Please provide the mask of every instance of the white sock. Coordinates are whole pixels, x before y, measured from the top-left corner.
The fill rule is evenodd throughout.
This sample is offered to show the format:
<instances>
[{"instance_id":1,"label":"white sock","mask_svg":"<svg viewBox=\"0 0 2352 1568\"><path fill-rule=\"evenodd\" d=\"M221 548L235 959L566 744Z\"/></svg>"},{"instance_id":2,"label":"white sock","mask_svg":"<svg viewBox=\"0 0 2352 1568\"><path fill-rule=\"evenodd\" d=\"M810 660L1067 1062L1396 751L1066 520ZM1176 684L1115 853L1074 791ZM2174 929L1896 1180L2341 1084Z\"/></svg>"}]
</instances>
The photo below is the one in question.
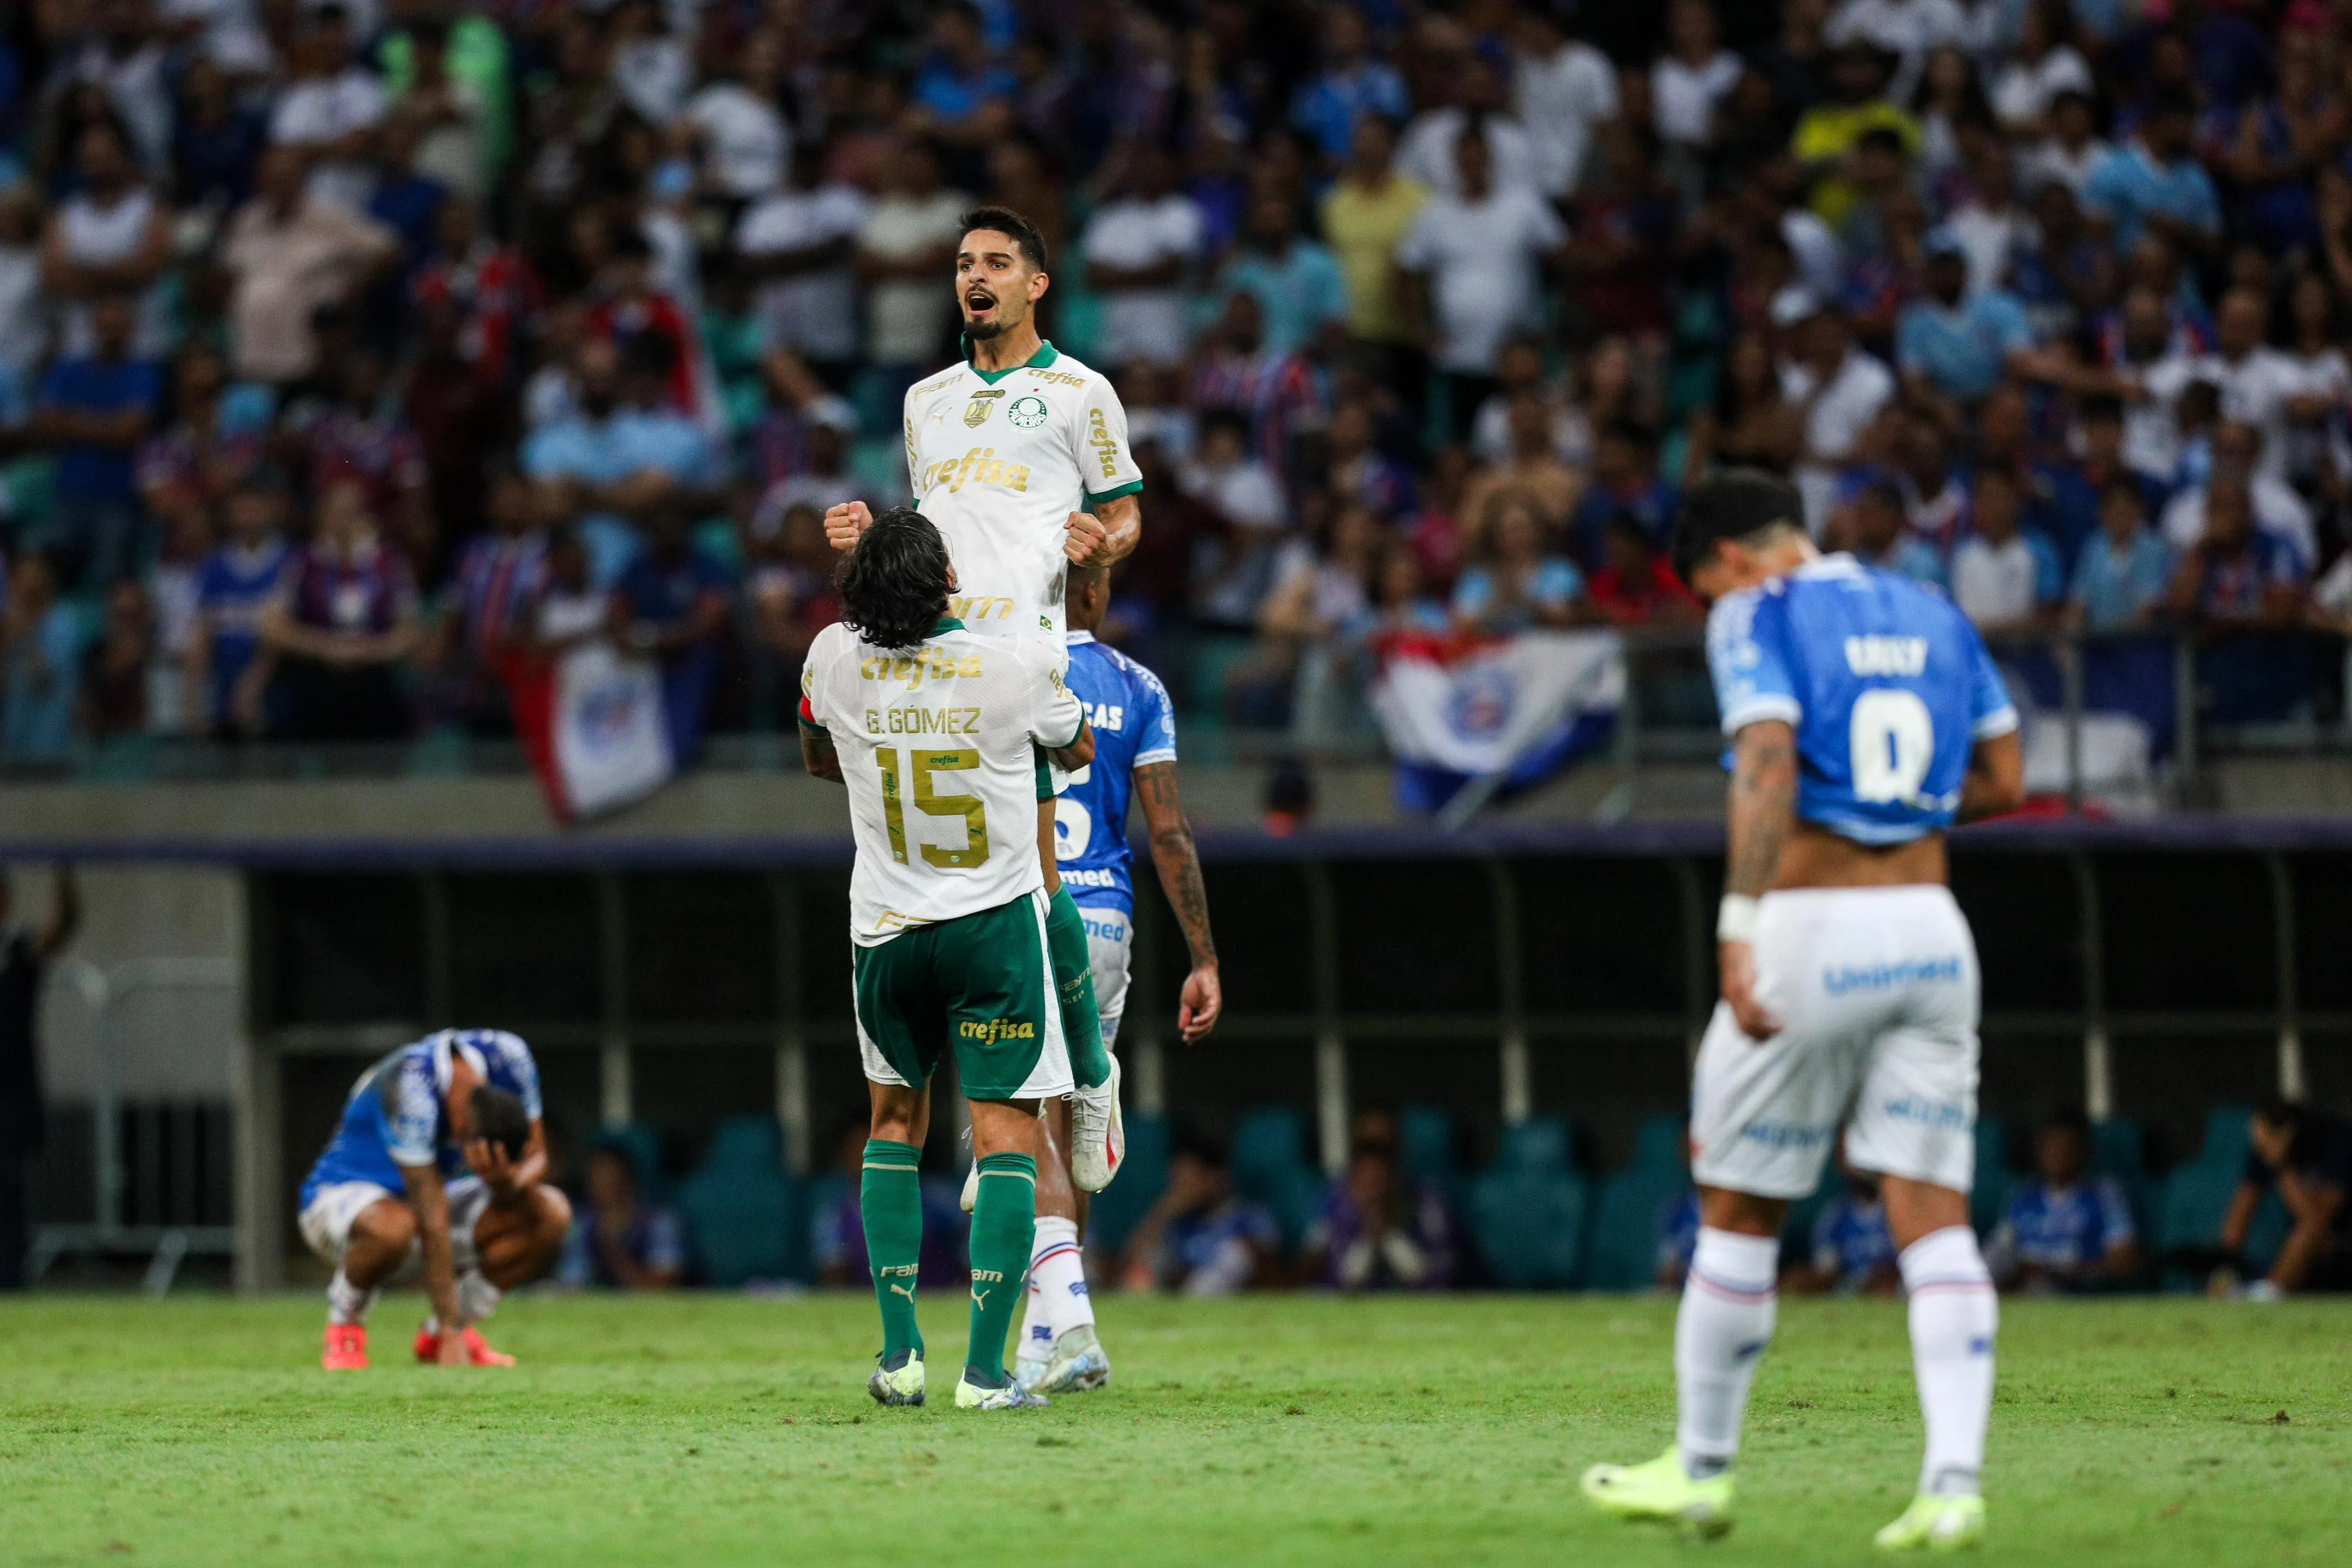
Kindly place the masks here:
<instances>
[{"instance_id":1,"label":"white sock","mask_svg":"<svg viewBox=\"0 0 2352 1568\"><path fill-rule=\"evenodd\" d=\"M478 1270L468 1270L457 1281L457 1294L459 1311L468 1322L480 1323L494 1313L502 1299L502 1292Z\"/></svg>"},{"instance_id":2,"label":"white sock","mask_svg":"<svg viewBox=\"0 0 2352 1568\"><path fill-rule=\"evenodd\" d=\"M1063 1333L1078 1326L1092 1326L1094 1319L1075 1219L1043 1216L1036 1220L1024 1330L1021 1340L1024 1354L1042 1356Z\"/></svg>"},{"instance_id":3,"label":"white sock","mask_svg":"<svg viewBox=\"0 0 2352 1568\"><path fill-rule=\"evenodd\" d=\"M1701 1227L1676 1322L1675 1357L1679 1400L1678 1447L1686 1470L1696 1479L1727 1469L1737 1455L1750 1386L1775 1327L1779 1240Z\"/></svg>"},{"instance_id":4,"label":"white sock","mask_svg":"<svg viewBox=\"0 0 2352 1568\"><path fill-rule=\"evenodd\" d=\"M364 1325L378 1295L374 1289L362 1290L352 1283L340 1267L328 1285L329 1312L328 1322L334 1325Z\"/></svg>"},{"instance_id":5,"label":"white sock","mask_svg":"<svg viewBox=\"0 0 2352 1568\"><path fill-rule=\"evenodd\" d=\"M1908 1322L1927 1439L1919 1490L1935 1495L1977 1495L1994 1380L1994 1343L1998 1324L1997 1297L1972 1230L1964 1225L1931 1232L1905 1249L1898 1260L1908 1297Z\"/></svg>"}]
</instances>

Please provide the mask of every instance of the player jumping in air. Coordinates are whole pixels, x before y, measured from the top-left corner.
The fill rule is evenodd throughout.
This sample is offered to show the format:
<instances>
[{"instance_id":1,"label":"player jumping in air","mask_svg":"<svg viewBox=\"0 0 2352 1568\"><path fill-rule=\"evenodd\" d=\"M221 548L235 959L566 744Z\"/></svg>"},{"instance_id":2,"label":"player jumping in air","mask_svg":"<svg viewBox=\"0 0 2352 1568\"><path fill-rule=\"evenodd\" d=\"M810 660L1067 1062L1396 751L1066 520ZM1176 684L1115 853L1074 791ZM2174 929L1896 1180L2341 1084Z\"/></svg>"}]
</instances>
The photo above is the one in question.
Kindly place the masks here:
<instances>
[{"instance_id":1,"label":"player jumping in air","mask_svg":"<svg viewBox=\"0 0 2352 1568\"><path fill-rule=\"evenodd\" d=\"M537 1068L527 1045L511 1032L446 1030L394 1051L360 1076L340 1124L300 1189L299 1233L317 1256L334 1266L321 1365L330 1370L356 1370L368 1365L366 1320L382 1285L416 1256L432 1313L414 1343L418 1360L446 1365L512 1365L513 1358L491 1349L476 1326L494 1312L503 1292L546 1272L562 1247L572 1215L563 1193L545 1182L548 1163Z\"/></svg>"},{"instance_id":2,"label":"player jumping in air","mask_svg":"<svg viewBox=\"0 0 2352 1568\"><path fill-rule=\"evenodd\" d=\"M1686 581L1711 604L1707 650L1724 729L1732 740L1728 859L1717 929L1721 997L1696 1062L1691 1131L1702 1221L1677 1319L1678 1436L1664 1456L1643 1465L1594 1465L1581 1485L1598 1507L1625 1518L1673 1521L1708 1537L1730 1529L1737 1452L1748 1394L1774 1328L1778 1238L1790 1201L1813 1191L1844 1119L1848 1162L1879 1175L1903 1280L1927 1445L1917 1496L1874 1540L1884 1549L1975 1545L1985 1530L1979 1476L1992 1391L1997 1300L1969 1219L1979 1067L1979 977L1972 934L1947 887L1946 828L2014 806L2022 793L2018 716L1977 632L1948 601L1899 577L1813 548L1794 488L1765 474L1735 470L1702 481L1686 498L1677 523L1676 562Z\"/></svg>"},{"instance_id":3,"label":"player jumping in air","mask_svg":"<svg viewBox=\"0 0 2352 1568\"><path fill-rule=\"evenodd\" d=\"M1129 450L1125 413L1108 379L1041 339L1033 314L1050 286L1045 241L1034 224L1006 208L983 206L965 214L954 278L966 357L956 365L913 385L904 396L904 434L914 503L945 539L960 581L952 611L972 634L1036 640L1064 665L1065 571L1070 563L1108 567L1132 551L1140 538L1140 476ZM1049 795L1036 801L1037 853L1045 879L1056 986L1069 1034L1074 1078L1070 1161L1078 1186L1095 1192L1108 1185L1124 1154L1116 1061L1100 1043L1084 919L1060 883L1054 858L1054 806ZM874 518L864 502L829 509L825 532L837 549L849 549Z\"/></svg>"},{"instance_id":4,"label":"player jumping in air","mask_svg":"<svg viewBox=\"0 0 2352 1568\"><path fill-rule=\"evenodd\" d=\"M1006 1375L1002 1356L1033 1248L1038 1171L1048 1156L1038 1103L1070 1094L1073 1080L1046 932L1048 899L1034 842L1037 749L1073 771L1091 762L1094 740L1083 707L1064 683L1057 650L1036 639L978 636L948 612L958 580L938 529L909 507L874 518L855 547L841 580L845 620L820 633L804 662L801 744L809 772L846 784L856 848L850 894L855 1011L872 1109L860 1203L885 1340L869 1391L886 1406L924 1402L924 1348L915 1313L922 1227L919 1163L928 1132L929 1076L950 1047L970 1110L980 1185L970 1238L972 1312L957 1406L998 1410L1045 1404Z\"/></svg>"},{"instance_id":5,"label":"player jumping in air","mask_svg":"<svg viewBox=\"0 0 2352 1568\"><path fill-rule=\"evenodd\" d=\"M1178 797L1172 705L1156 674L1093 638L1109 602L1109 571L1102 567L1071 566L1066 594L1069 658L1066 680L1087 710L1095 737L1095 757L1055 803L1055 851L1063 883L1081 910L1091 959L1091 983L1106 1051L1115 1044L1129 988L1133 927L1132 856L1127 831L1130 795L1140 801L1158 876L1184 934L1192 966L1180 995L1178 1030L1189 1045L1210 1033L1223 1008L1221 981L1198 855ZM1049 1393L1083 1391L1108 1385L1111 1367L1097 1338L1080 1245L1086 1204L1063 1159L1049 1159L1040 1174L1036 1233L1014 1378L1022 1386ZM1057 1154L1070 1147L1067 1107L1048 1106L1050 1143Z\"/></svg>"}]
</instances>

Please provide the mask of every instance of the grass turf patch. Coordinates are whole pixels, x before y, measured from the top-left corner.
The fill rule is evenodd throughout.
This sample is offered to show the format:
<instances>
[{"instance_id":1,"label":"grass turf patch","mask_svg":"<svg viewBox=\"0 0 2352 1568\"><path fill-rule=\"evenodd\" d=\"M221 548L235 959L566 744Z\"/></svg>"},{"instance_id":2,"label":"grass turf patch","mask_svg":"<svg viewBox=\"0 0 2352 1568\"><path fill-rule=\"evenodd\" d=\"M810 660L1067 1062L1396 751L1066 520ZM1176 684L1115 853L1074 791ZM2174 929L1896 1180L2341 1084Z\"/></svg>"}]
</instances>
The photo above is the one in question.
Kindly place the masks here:
<instances>
[{"instance_id":1,"label":"grass turf patch","mask_svg":"<svg viewBox=\"0 0 2352 1568\"><path fill-rule=\"evenodd\" d=\"M1331 1299L1286 1295L1202 1303L1106 1298L1104 1333L1117 1383L1041 1413L982 1416L949 1408L965 1322L961 1301L936 1291L925 1312L935 1405L884 1412L861 1389L877 1333L866 1296L518 1299L499 1314L492 1338L524 1359L512 1372L439 1372L408 1359L416 1298L395 1298L376 1313L373 1369L336 1375L317 1369L318 1301L34 1297L0 1307L0 1563L408 1563L464 1558L582 1568L608 1563L1204 1563L1685 1562L1673 1536L1593 1517L1574 1490L1586 1463L1652 1456L1672 1434L1671 1301L1595 1298ZM2352 1490L2352 1302L2265 1307L2157 1301L2005 1302L1989 1476L1992 1563L2165 1565L2341 1562L2336 1511ZM1721 1563L1868 1563L1868 1533L1899 1511L1914 1485L1921 1437L1899 1304L1788 1301L1752 1406L1738 1530L1708 1559Z\"/></svg>"}]
</instances>

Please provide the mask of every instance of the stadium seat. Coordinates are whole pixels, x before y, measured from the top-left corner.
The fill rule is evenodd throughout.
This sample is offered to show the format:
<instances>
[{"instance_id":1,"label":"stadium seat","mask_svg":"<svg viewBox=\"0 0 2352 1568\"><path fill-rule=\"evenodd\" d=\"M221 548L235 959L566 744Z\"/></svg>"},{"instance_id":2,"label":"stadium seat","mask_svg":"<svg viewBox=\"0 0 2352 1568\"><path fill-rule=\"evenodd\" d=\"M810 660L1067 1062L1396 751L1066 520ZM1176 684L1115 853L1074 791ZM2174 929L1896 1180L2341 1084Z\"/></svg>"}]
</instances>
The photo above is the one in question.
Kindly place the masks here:
<instances>
[{"instance_id":1,"label":"stadium seat","mask_svg":"<svg viewBox=\"0 0 2352 1568\"><path fill-rule=\"evenodd\" d=\"M2014 1178L2008 1157L2007 1127L2004 1118L1979 1114L1975 1130L1975 1176L1970 1196L1970 1221L1980 1236L1989 1234L2003 1217Z\"/></svg>"},{"instance_id":2,"label":"stadium seat","mask_svg":"<svg viewBox=\"0 0 2352 1568\"><path fill-rule=\"evenodd\" d=\"M1125 1120L1127 1156L1111 1186L1093 1199L1089 1211L1087 1243L1114 1254L1122 1251L1128 1239L1147 1212L1166 1189L1169 1179L1171 1130L1166 1119L1129 1115Z\"/></svg>"},{"instance_id":3,"label":"stadium seat","mask_svg":"<svg viewBox=\"0 0 2352 1568\"><path fill-rule=\"evenodd\" d=\"M1482 1253L1497 1281L1508 1289L1555 1289L1571 1287L1579 1281L1588 1205L1586 1184L1568 1165L1569 1136L1565 1125L1554 1118L1534 1118L1506 1130L1500 1159L1473 1185L1471 1206L1472 1229Z\"/></svg>"},{"instance_id":4,"label":"stadium seat","mask_svg":"<svg viewBox=\"0 0 2352 1568\"><path fill-rule=\"evenodd\" d=\"M1455 1129L1452 1113L1442 1107L1409 1104L1400 1113L1401 1164L1405 1176L1437 1190L1458 1208L1465 1197L1465 1179L1455 1161Z\"/></svg>"},{"instance_id":5,"label":"stadium seat","mask_svg":"<svg viewBox=\"0 0 2352 1568\"><path fill-rule=\"evenodd\" d=\"M1634 1171L1680 1174L1685 1170L1685 1118L1678 1113L1654 1114L1644 1118L1640 1126L1630 1168Z\"/></svg>"},{"instance_id":6,"label":"stadium seat","mask_svg":"<svg viewBox=\"0 0 2352 1568\"><path fill-rule=\"evenodd\" d=\"M1294 1250L1299 1246L1320 1208L1326 1184L1306 1156L1304 1116L1290 1107L1268 1105L1244 1114L1233 1140L1232 1163L1235 1191L1269 1209L1281 1230L1286 1247Z\"/></svg>"},{"instance_id":7,"label":"stadium seat","mask_svg":"<svg viewBox=\"0 0 2352 1568\"><path fill-rule=\"evenodd\" d=\"M2252 1111L2243 1105L2227 1104L2212 1108L2208 1113L2203 1140L2196 1159L2200 1164L2210 1164L2235 1173L2241 1168L2251 1148Z\"/></svg>"},{"instance_id":8,"label":"stadium seat","mask_svg":"<svg viewBox=\"0 0 2352 1568\"><path fill-rule=\"evenodd\" d=\"M1585 1288L1600 1291L1642 1291L1654 1282L1663 1221L1666 1212L1682 1196L1689 1181L1679 1168L1661 1170L1636 1166L1606 1180L1594 1208L1589 1253L1581 1276Z\"/></svg>"},{"instance_id":9,"label":"stadium seat","mask_svg":"<svg viewBox=\"0 0 2352 1568\"><path fill-rule=\"evenodd\" d=\"M2149 1252L2158 1222L2157 1188L2146 1166L2144 1133L2138 1123L2119 1117L2094 1124L2092 1166L2096 1174L2115 1180L2123 1190L2131 1209L2136 1232L2140 1239L2143 1258Z\"/></svg>"},{"instance_id":10,"label":"stadium seat","mask_svg":"<svg viewBox=\"0 0 2352 1568\"><path fill-rule=\"evenodd\" d=\"M799 1224L792 1182L779 1162L781 1141L775 1122L765 1117L737 1117L719 1124L702 1166L680 1186L677 1200L705 1282L732 1288L754 1280L786 1279L797 1261Z\"/></svg>"}]
</instances>

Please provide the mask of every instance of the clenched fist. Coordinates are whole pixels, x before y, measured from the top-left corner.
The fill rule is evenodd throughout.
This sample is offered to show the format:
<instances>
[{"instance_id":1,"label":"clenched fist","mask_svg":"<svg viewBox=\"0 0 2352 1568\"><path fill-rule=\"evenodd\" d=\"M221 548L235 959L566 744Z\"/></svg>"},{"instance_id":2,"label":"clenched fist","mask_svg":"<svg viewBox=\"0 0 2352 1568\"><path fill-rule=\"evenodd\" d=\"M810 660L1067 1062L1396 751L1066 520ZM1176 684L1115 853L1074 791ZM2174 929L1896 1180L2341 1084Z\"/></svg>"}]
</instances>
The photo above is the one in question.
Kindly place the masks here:
<instances>
[{"instance_id":1,"label":"clenched fist","mask_svg":"<svg viewBox=\"0 0 2352 1568\"><path fill-rule=\"evenodd\" d=\"M1074 563L1084 566L1108 566L1119 558L1111 550L1111 531L1097 516L1082 512L1073 512L1069 515L1065 547L1066 557Z\"/></svg>"},{"instance_id":2,"label":"clenched fist","mask_svg":"<svg viewBox=\"0 0 2352 1568\"><path fill-rule=\"evenodd\" d=\"M824 517L824 531L829 543L838 551L846 552L854 548L858 538L873 520L871 510L865 501L850 501L829 508Z\"/></svg>"}]
</instances>

